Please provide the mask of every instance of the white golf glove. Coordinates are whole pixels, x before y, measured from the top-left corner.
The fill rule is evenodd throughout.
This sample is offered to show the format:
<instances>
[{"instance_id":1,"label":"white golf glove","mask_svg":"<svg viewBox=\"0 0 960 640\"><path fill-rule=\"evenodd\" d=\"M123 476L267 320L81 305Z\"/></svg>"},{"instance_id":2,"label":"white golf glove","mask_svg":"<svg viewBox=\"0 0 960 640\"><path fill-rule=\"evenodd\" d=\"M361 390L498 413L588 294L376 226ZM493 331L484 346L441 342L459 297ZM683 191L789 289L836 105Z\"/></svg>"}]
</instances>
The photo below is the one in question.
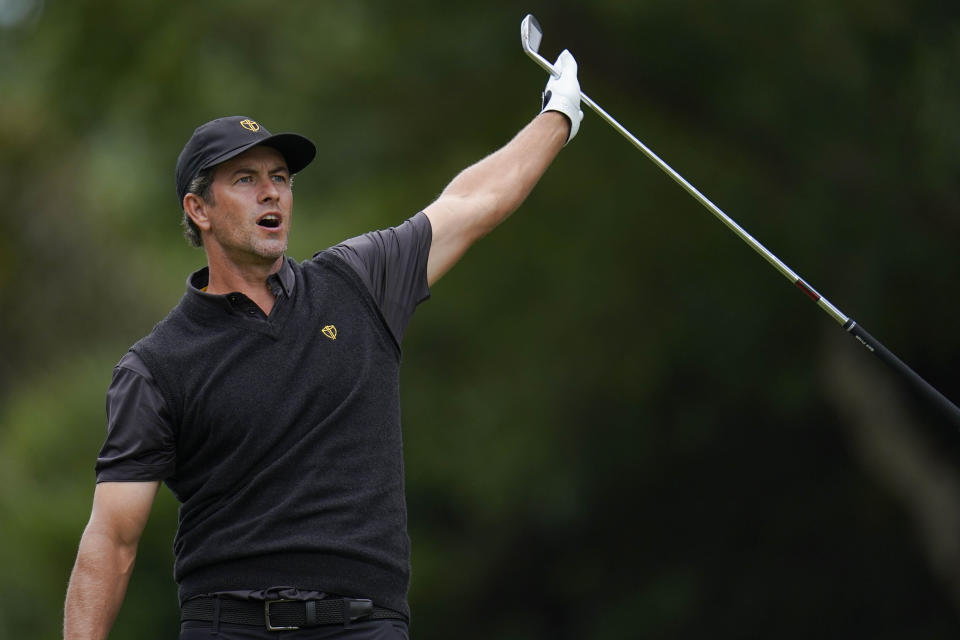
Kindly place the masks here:
<instances>
[{"instance_id":1,"label":"white golf glove","mask_svg":"<svg viewBox=\"0 0 960 640\"><path fill-rule=\"evenodd\" d=\"M580 89L577 77L577 64L573 56L568 50L564 50L558 58L554 66L560 73L559 77L550 75L543 94L543 106L541 112L550 111L557 111L564 114L569 119L571 126L567 142L573 139L578 131L583 114L580 108Z\"/></svg>"}]
</instances>

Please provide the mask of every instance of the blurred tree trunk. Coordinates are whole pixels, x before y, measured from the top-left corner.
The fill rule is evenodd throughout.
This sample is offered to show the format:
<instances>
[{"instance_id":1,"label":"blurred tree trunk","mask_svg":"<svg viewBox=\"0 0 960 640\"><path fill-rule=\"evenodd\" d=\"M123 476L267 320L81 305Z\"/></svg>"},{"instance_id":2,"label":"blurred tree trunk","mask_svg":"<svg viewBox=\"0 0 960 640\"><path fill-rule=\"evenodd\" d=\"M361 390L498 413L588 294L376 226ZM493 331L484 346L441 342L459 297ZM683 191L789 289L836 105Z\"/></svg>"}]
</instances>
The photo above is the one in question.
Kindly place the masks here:
<instances>
[{"instance_id":1,"label":"blurred tree trunk","mask_svg":"<svg viewBox=\"0 0 960 640\"><path fill-rule=\"evenodd\" d=\"M827 349L823 359L826 394L843 419L838 423L846 430L854 454L858 456L866 473L892 494L912 521L931 571L943 586L956 611L960 616L960 476L948 456L938 451L924 434L924 426L905 394L880 361L872 362L869 354L850 348L842 334L833 330L825 341Z\"/></svg>"}]
</instances>

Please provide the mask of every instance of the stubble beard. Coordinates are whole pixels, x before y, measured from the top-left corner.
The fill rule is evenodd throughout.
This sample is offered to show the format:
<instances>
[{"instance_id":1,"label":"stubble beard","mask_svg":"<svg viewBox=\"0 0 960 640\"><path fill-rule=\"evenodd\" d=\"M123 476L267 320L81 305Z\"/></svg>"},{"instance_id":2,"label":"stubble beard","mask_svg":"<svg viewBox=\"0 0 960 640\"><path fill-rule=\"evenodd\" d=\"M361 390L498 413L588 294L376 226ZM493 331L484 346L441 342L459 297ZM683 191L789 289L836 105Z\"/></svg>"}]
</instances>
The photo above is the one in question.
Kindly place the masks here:
<instances>
[{"instance_id":1,"label":"stubble beard","mask_svg":"<svg viewBox=\"0 0 960 640\"><path fill-rule=\"evenodd\" d=\"M267 239L255 238L250 242L251 253L261 258L268 260L276 260L284 256L288 247L288 238L285 234L282 240L276 239Z\"/></svg>"}]
</instances>

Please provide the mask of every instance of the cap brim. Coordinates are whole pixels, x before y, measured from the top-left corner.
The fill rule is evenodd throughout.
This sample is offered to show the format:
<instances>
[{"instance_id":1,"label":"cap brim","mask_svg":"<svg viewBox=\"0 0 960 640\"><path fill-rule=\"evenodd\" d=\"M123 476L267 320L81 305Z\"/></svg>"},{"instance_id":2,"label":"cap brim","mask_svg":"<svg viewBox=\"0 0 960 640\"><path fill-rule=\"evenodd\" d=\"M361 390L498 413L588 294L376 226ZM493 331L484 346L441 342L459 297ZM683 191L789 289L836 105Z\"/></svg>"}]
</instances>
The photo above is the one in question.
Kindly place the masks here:
<instances>
[{"instance_id":1,"label":"cap brim","mask_svg":"<svg viewBox=\"0 0 960 640\"><path fill-rule=\"evenodd\" d=\"M282 133L273 135L258 143L258 144L272 147L278 150L285 158L291 174L297 173L310 164L315 157L317 152L315 144L305 137L294 133Z\"/></svg>"},{"instance_id":2,"label":"cap brim","mask_svg":"<svg viewBox=\"0 0 960 640\"><path fill-rule=\"evenodd\" d=\"M256 146L268 146L277 150L284 156L291 175L297 173L310 164L316 155L316 148L313 142L303 136L293 133L279 133L233 149L204 163L198 170L206 169L227 161Z\"/></svg>"}]
</instances>

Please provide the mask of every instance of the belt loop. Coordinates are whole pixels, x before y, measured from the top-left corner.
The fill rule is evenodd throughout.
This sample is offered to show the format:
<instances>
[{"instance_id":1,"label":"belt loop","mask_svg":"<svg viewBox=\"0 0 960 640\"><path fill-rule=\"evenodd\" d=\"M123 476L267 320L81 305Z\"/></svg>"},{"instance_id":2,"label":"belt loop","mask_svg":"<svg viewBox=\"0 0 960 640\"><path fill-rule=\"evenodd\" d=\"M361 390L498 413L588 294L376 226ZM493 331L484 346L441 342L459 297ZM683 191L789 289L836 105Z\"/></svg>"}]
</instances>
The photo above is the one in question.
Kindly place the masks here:
<instances>
[{"instance_id":1,"label":"belt loop","mask_svg":"<svg viewBox=\"0 0 960 640\"><path fill-rule=\"evenodd\" d=\"M351 603L349 598L343 597L341 600L343 611L344 629L350 629L352 622L351 609L350 605Z\"/></svg>"},{"instance_id":2,"label":"belt loop","mask_svg":"<svg viewBox=\"0 0 960 640\"><path fill-rule=\"evenodd\" d=\"M305 604L305 626L310 627L317 625L316 600L308 600Z\"/></svg>"},{"instance_id":3,"label":"belt loop","mask_svg":"<svg viewBox=\"0 0 960 640\"><path fill-rule=\"evenodd\" d=\"M217 594L214 599L213 624L211 632L211 636L219 636L220 624L221 599L219 594Z\"/></svg>"}]
</instances>

